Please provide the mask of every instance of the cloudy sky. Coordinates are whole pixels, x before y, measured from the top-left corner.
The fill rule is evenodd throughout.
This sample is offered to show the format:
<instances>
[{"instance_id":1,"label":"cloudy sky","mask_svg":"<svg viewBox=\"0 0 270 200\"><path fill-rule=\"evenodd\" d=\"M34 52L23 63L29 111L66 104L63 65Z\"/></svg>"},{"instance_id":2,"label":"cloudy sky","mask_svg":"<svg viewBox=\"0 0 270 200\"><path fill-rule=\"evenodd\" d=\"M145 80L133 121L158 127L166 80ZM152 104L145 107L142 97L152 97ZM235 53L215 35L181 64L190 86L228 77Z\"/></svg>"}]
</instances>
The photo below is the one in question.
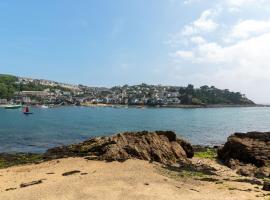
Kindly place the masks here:
<instances>
[{"instance_id":1,"label":"cloudy sky","mask_svg":"<svg viewBox=\"0 0 270 200\"><path fill-rule=\"evenodd\" d=\"M0 73L5 73L38 78L52 79L63 82L78 83L99 86L108 86L126 84L137 84L143 82L151 84L184 85L191 83L198 87L205 84L242 92L258 103L270 103L270 0L123 0L98 0L94 1L82 0L49 0L45 1L25 0L0 1Z\"/></svg>"}]
</instances>

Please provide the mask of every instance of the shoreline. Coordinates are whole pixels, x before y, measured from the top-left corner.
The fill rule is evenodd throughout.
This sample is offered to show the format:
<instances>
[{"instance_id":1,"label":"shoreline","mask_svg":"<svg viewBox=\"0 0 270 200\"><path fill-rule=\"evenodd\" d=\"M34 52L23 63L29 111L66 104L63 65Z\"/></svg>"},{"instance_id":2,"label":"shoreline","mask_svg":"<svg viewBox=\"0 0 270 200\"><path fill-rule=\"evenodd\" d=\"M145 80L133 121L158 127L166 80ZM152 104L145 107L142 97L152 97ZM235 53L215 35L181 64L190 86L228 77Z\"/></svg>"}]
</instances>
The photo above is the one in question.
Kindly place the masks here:
<instances>
[{"instance_id":1,"label":"shoreline","mask_svg":"<svg viewBox=\"0 0 270 200\"><path fill-rule=\"evenodd\" d=\"M45 154L19 154L15 155L5 154L0 154L0 187L0 199L17 199L18 195L22 199L29 200L44 199L48 200L61 199L78 199L82 200L93 199L106 199L110 200L127 199L134 200L139 199L172 200L176 199L207 200L211 199L220 200L248 200L253 199L268 200L270 196L270 190L267 189L268 177L243 174L233 168L229 168L221 157L221 148L215 147L193 145L177 137L174 132L165 131L145 132L128 132L114 135L110 137L100 137L87 140L81 143L49 149ZM268 133L260 133L259 138L266 137ZM7 160L4 166L3 160ZM227 142L222 149L226 147Z\"/></svg>"},{"instance_id":2,"label":"shoreline","mask_svg":"<svg viewBox=\"0 0 270 200\"><path fill-rule=\"evenodd\" d=\"M28 152L0 152L0 169L3 169L16 166L22 166L32 164L37 164L41 163L46 162L51 159L44 159L44 156L47 150L51 149L49 148L44 152L40 153ZM192 144L195 153L202 153L211 151L212 152L216 152L219 147L223 146L223 144L219 145L194 145ZM69 145L75 145L80 143L73 143ZM54 148L63 147L61 146L57 146Z\"/></svg>"},{"instance_id":3,"label":"shoreline","mask_svg":"<svg viewBox=\"0 0 270 200\"><path fill-rule=\"evenodd\" d=\"M101 107L120 108L136 108L140 109L151 108L157 108L155 109L162 108L188 108L186 109L193 108L242 108L261 107L270 107L270 105L262 104L219 104L199 105L186 104L170 105L158 105L154 106L146 105L136 105L116 104L104 104L101 103L97 104L91 104L71 105L56 105L49 108L71 107L69 106L88 107ZM0 108L4 108L11 104L0 104ZM37 104L33 105L30 106L38 108L43 105L42 104L38 105Z\"/></svg>"},{"instance_id":4,"label":"shoreline","mask_svg":"<svg viewBox=\"0 0 270 200\"><path fill-rule=\"evenodd\" d=\"M131 105L113 104L83 104L79 106L86 107L103 107L122 108L142 108L140 109L147 108L231 108L253 107L270 107L270 105L258 104L236 104L218 104L200 105L186 105L182 104L176 105L159 105L155 106L143 105Z\"/></svg>"}]
</instances>

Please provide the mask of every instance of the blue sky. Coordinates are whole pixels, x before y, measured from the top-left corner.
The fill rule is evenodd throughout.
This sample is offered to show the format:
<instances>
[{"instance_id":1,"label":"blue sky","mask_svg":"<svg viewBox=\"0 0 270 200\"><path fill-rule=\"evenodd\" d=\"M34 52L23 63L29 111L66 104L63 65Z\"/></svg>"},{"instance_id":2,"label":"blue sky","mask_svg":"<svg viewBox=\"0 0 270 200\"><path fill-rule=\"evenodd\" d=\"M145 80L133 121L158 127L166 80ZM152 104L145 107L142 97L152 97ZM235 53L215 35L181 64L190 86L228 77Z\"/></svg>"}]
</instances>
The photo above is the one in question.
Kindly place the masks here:
<instances>
[{"instance_id":1,"label":"blue sky","mask_svg":"<svg viewBox=\"0 0 270 200\"><path fill-rule=\"evenodd\" d=\"M0 1L0 73L5 73L28 77L49 79L64 82L94 86L108 86L126 84L137 84L143 82L151 84L184 85L191 83L197 86L207 84L242 92L257 102L262 103L270 102L270 37L270 1L266 0L131 0L90 0L49 0L43 1L25 0Z\"/></svg>"}]
</instances>

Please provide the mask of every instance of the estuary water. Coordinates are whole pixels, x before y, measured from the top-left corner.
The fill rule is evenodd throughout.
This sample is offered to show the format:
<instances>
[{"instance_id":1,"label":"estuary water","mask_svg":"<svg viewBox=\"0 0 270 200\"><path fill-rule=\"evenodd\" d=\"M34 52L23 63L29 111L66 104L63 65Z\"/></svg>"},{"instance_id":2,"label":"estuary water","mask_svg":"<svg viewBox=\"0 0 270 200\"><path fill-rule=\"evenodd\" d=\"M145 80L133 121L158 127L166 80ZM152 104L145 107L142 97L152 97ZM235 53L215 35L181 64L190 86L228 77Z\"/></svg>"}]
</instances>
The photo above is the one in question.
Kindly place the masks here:
<instances>
[{"instance_id":1,"label":"estuary water","mask_svg":"<svg viewBox=\"0 0 270 200\"><path fill-rule=\"evenodd\" d=\"M125 131L158 130L170 130L174 131L180 136L194 144L208 145L212 145L224 143L229 135L235 132L260 131L270 131L270 107L234 108L200 108L192 109L170 108L147 108L143 109L133 108L88 107L61 107L50 109L31 108L33 115L26 116L19 110L6 110L0 107L0 152L43 152L49 148L61 145L79 142L94 136L103 136Z\"/></svg>"}]
</instances>

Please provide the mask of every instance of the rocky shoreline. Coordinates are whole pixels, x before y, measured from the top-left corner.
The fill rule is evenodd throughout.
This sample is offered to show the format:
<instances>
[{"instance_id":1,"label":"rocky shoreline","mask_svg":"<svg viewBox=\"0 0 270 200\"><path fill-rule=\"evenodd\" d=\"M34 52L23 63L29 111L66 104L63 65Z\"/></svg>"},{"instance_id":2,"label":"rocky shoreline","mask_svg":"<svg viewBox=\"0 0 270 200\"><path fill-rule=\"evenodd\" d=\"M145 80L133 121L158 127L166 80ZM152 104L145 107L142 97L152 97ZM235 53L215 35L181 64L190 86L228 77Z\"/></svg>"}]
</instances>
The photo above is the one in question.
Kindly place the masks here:
<instances>
[{"instance_id":1,"label":"rocky shoreline","mask_svg":"<svg viewBox=\"0 0 270 200\"><path fill-rule=\"evenodd\" d=\"M230 136L227 142L222 146L217 147L199 146L194 146L182 139L178 138L174 132L168 131L157 131L153 132L143 131L141 132L127 132L105 137L99 137L90 139L80 143L66 146L56 147L48 150L43 154L24 154L20 153L14 154L0 154L0 168L5 168L16 165L29 164L33 163L38 164L48 161L64 158L74 158L79 157L89 161L104 161L109 162L116 161L123 162L132 159L146 160L150 163L159 163L164 166L166 173L172 174L177 173L184 177L188 174L193 179L198 179L201 181L207 181L219 183L222 177L222 181L226 180L226 177L218 176L217 170L212 167L213 164L232 172L236 172L241 177L247 177L241 180L258 186L255 186L266 191L270 191L270 132L266 133L253 132L247 133L236 133Z\"/></svg>"},{"instance_id":2,"label":"rocky shoreline","mask_svg":"<svg viewBox=\"0 0 270 200\"><path fill-rule=\"evenodd\" d=\"M91 159L96 160L115 161L119 161L121 162L132 158L150 161L154 161L165 164L173 164L179 162L188 163L188 158L193 157L194 153L192 145L184 140L177 137L175 133L171 131L157 131L153 132L143 131L141 132L127 132L105 137L98 137L91 139L85 141L81 143L72 145L53 148L48 150L44 155L44 159L53 159L74 156L87 156Z\"/></svg>"},{"instance_id":3,"label":"rocky shoreline","mask_svg":"<svg viewBox=\"0 0 270 200\"><path fill-rule=\"evenodd\" d=\"M236 133L230 136L224 146L218 150L218 158L229 167L236 170L240 174L248 176L263 177L270 177L270 132L265 133L259 132L250 132L245 134L241 133Z\"/></svg>"}]
</instances>

